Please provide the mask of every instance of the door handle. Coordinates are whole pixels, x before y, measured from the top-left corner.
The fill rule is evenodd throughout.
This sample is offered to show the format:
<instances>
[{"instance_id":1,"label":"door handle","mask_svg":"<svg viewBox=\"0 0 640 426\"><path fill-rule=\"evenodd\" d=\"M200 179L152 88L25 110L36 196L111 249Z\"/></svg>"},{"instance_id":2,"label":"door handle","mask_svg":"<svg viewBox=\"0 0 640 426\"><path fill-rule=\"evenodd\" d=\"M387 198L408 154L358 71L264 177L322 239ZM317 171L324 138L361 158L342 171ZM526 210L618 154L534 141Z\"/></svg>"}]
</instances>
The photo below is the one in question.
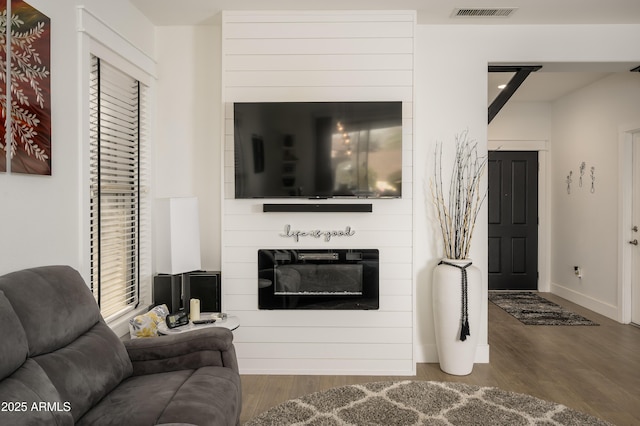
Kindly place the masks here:
<instances>
[{"instance_id":1,"label":"door handle","mask_svg":"<svg viewBox=\"0 0 640 426\"><path fill-rule=\"evenodd\" d=\"M637 246L639 243L637 239L635 239L630 241L629 240L629 244L631 244Z\"/></svg>"}]
</instances>

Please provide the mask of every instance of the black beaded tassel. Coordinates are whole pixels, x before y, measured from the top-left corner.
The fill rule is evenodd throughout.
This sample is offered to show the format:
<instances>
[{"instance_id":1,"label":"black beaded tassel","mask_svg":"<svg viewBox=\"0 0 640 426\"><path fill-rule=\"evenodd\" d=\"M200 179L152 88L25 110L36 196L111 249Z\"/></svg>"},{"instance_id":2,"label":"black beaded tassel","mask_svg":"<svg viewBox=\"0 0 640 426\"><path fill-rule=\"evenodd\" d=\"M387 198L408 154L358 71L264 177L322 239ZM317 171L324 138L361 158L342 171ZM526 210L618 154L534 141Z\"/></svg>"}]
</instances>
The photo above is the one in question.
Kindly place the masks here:
<instances>
[{"instance_id":1,"label":"black beaded tassel","mask_svg":"<svg viewBox=\"0 0 640 426\"><path fill-rule=\"evenodd\" d=\"M470 329L468 319L468 289L467 268L472 264L471 262L465 265L461 266L444 261L442 261L439 263L455 267L461 270L461 286L462 292L461 315L460 340L465 341L468 335L470 337Z\"/></svg>"}]
</instances>

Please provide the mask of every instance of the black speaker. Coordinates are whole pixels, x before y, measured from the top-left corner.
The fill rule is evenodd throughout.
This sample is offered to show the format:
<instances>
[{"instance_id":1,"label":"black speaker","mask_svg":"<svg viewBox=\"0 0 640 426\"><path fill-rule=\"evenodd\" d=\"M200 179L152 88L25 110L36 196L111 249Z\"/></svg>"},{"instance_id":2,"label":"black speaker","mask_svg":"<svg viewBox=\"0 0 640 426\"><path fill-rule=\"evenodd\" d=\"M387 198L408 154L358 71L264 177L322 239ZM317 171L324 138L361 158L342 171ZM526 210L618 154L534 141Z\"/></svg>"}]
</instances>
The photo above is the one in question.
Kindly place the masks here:
<instances>
[{"instance_id":1,"label":"black speaker","mask_svg":"<svg viewBox=\"0 0 640 426\"><path fill-rule=\"evenodd\" d=\"M189 297L191 298L200 300L200 308L201 312L222 312L221 299L221 273L217 271L197 271L189 274L190 286Z\"/></svg>"},{"instance_id":2,"label":"black speaker","mask_svg":"<svg viewBox=\"0 0 640 426\"><path fill-rule=\"evenodd\" d=\"M153 288L153 302L154 306L166 304L170 313L175 313L180 310L181 306L182 293L181 288L181 275L171 275L161 274L154 277Z\"/></svg>"},{"instance_id":3,"label":"black speaker","mask_svg":"<svg viewBox=\"0 0 640 426\"><path fill-rule=\"evenodd\" d=\"M166 304L171 313L175 313L182 309L188 313L190 304L189 301L192 298L200 300L200 308L201 312L222 312L221 305L221 273L217 271L197 271L186 274L189 285L188 288L182 288L182 275L177 275L159 274L154 277L153 294L153 301L154 305Z\"/></svg>"}]
</instances>

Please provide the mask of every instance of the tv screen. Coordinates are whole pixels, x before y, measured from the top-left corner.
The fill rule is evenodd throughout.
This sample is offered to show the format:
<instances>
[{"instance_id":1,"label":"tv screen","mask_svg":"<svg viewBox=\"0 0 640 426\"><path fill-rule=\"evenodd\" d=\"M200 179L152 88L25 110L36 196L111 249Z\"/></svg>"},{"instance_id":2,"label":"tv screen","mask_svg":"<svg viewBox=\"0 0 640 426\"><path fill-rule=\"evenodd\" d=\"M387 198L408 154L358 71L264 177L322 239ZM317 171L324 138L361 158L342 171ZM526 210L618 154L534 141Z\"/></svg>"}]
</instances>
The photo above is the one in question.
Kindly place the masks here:
<instances>
[{"instance_id":1,"label":"tv screen","mask_svg":"<svg viewBox=\"0 0 640 426\"><path fill-rule=\"evenodd\" d=\"M400 198L402 191L402 102L271 102L267 103L234 103L235 189L235 198L330 198L334 197L377 198L383 197Z\"/></svg>"}]
</instances>

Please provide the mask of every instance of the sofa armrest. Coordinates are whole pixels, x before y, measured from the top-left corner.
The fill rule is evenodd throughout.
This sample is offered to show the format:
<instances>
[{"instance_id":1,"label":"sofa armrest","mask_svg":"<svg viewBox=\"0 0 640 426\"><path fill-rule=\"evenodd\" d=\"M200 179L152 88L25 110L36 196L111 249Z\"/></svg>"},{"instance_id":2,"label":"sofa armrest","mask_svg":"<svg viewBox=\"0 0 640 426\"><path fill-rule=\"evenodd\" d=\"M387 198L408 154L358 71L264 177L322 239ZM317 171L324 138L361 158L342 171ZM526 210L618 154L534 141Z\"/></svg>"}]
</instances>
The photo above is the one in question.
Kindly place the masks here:
<instances>
[{"instance_id":1,"label":"sofa armrest","mask_svg":"<svg viewBox=\"0 0 640 426\"><path fill-rule=\"evenodd\" d=\"M151 374L164 372L198 368L206 366L218 366L230 368L236 372L239 372L235 350L233 343L233 335L230 330L220 327L211 327L200 330L192 331L181 334L175 334L153 338L135 339L124 342L133 366L133 375Z\"/></svg>"}]
</instances>

